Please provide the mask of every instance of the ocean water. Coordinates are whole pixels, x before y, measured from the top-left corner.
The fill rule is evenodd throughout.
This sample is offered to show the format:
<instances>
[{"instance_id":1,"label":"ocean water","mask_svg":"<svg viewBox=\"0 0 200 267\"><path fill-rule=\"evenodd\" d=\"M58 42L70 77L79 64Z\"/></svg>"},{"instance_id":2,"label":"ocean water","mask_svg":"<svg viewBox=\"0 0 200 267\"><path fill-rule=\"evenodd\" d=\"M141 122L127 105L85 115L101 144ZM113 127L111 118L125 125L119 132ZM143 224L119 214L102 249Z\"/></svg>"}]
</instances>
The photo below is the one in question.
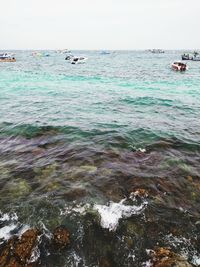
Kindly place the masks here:
<instances>
[{"instance_id":1,"label":"ocean water","mask_svg":"<svg viewBox=\"0 0 200 267\"><path fill-rule=\"evenodd\" d=\"M170 63L180 58L181 51L168 51L164 54L152 54L146 51L113 51L107 55L101 55L100 51L72 51L76 55L88 56L87 64L73 65L64 60L65 56L51 51L49 57L32 57L30 51L16 51L16 63L0 63L0 223L0 244L13 235L25 229L36 227L48 233L60 225L65 225L71 233L71 246L62 252L49 253L44 250L40 253L43 265L58 267L105 266L147 266L149 260L147 251L159 246L169 247L175 252L186 257L188 261L196 266L200 263L200 141L200 62L188 62L189 70L181 73L170 70ZM137 194L139 189L145 189L145 194Z\"/></svg>"}]
</instances>

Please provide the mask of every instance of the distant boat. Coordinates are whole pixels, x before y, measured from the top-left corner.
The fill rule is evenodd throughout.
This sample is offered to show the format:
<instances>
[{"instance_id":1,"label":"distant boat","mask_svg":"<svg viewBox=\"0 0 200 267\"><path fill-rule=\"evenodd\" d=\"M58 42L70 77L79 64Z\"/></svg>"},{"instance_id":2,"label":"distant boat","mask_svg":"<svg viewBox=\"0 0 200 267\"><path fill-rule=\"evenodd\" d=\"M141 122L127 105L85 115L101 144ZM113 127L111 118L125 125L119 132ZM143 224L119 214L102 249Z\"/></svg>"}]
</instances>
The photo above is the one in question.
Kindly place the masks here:
<instances>
[{"instance_id":1,"label":"distant boat","mask_svg":"<svg viewBox=\"0 0 200 267\"><path fill-rule=\"evenodd\" d=\"M71 51L67 49L63 49L61 50L57 50L56 53L64 54L69 53L71 53Z\"/></svg>"},{"instance_id":2,"label":"distant boat","mask_svg":"<svg viewBox=\"0 0 200 267\"><path fill-rule=\"evenodd\" d=\"M34 51L35 52L33 52L30 54L34 57L42 57L42 53Z\"/></svg>"},{"instance_id":3,"label":"distant boat","mask_svg":"<svg viewBox=\"0 0 200 267\"><path fill-rule=\"evenodd\" d=\"M187 64L184 63L180 61L177 61L173 63L172 62L171 66L173 70L180 71L186 71L188 68Z\"/></svg>"},{"instance_id":4,"label":"distant boat","mask_svg":"<svg viewBox=\"0 0 200 267\"><path fill-rule=\"evenodd\" d=\"M198 52L194 51L193 61L200 61L200 54Z\"/></svg>"},{"instance_id":5,"label":"distant boat","mask_svg":"<svg viewBox=\"0 0 200 267\"><path fill-rule=\"evenodd\" d=\"M30 54L34 57L48 57L51 55L47 52L39 52L35 51Z\"/></svg>"},{"instance_id":6,"label":"distant boat","mask_svg":"<svg viewBox=\"0 0 200 267\"><path fill-rule=\"evenodd\" d=\"M16 60L14 56L14 54L4 53L2 54L0 54L0 62L16 62Z\"/></svg>"},{"instance_id":7,"label":"distant boat","mask_svg":"<svg viewBox=\"0 0 200 267\"><path fill-rule=\"evenodd\" d=\"M189 53L187 54L185 53L181 56L182 60L193 60L193 55L192 57Z\"/></svg>"},{"instance_id":8,"label":"distant boat","mask_svg":"<svg viewBox=\"0 0 200 267\"><path fill-rule=\"evenodd\" d=\"M200 61L200 55L195 55L192 60L195 61Z\"/></svg>"},{"instance_id":9,"label":"distant boat","mask_svg":"<svg viewBox=\"0 0 200 267\"><path fill-rule=\"evenodd\" d=\"M87 58L85 57L74 57L70 60L71 64L82 64L86 62Z\"/></svg>"},{"instance_id":10,"label":"distant boat","mask_svg":"<svg viewBox=\"0 0 200 267\"><path fill-rule=\"evenodd\" d=\"M106 51L101 51L100 54L103 55L107 55L111 53L107 51Z\"/></svg>"},{"instance_id":11,"label":"distant boat","mask_svg":"<svg viewBox=\"0 0 200 267\"><path fill-rule=\"evenodd\" d=\"M149 51L154 54L158 54L165 53L165 51L161 49L150 49Z\"/></svg>"},{"instance_id":12,"label":"distant boat","mask_svg":"<svg viewBox=\"0 0 200 267\"><path fill-rule=\"evenodd\" d=\"M158 54L165 53L164 50L158 49L150 49L149 51L154 54Z\"/></svg>"}]
</instances>

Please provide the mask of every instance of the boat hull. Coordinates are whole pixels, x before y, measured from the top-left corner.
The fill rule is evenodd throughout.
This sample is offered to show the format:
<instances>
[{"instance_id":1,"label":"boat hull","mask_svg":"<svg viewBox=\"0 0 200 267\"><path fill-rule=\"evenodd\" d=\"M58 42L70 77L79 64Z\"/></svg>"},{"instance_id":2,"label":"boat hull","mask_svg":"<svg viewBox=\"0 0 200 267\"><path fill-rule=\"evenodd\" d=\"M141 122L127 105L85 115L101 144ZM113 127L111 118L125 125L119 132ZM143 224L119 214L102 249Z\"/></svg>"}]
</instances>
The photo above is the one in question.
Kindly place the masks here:
<instances>
[{"instance_id":1,"label":"boat hull","mask_svg":"<svg viewBox=\"0 0 200 267\"><path fill-rule=\"evenodd\" d=\"M6 58L4 59L0 59L0 62L16 62L16 59L14 58L9 59L11 58Z\"/></svg>"},{"instance_id":2,"label":"boat hull","mask_svg":"<svg viewBox=\"0 0 200 267\"><path fill-rule=\"evenodd\" d=\"M182 60L193 60L193 57L188 57L182 56Z\"/></svg>"},{"instance_id":3,"label":"boat hull","mask_svg":"<svg viewBox=\"0 0 200 267\"><path fill-rule=\"evenodd\" d=\"M195 58L194 56L193 61L200 61L200 60L199 56L198 58Z\"/></svg>"}]
</instances>

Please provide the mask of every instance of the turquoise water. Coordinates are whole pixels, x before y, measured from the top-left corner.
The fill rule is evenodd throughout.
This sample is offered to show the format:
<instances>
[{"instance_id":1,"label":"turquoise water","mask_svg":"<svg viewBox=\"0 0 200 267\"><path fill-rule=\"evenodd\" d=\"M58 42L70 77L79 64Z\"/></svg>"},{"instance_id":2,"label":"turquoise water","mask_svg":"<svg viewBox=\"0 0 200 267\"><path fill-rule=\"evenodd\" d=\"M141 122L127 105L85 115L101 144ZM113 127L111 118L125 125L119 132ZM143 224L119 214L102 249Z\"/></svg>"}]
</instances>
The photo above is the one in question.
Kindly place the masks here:
<instances>
[{"instance_id":1,"label":"turquoise water","mask_svg":"<svg viewBox=\"0 0 200 267\"><path fill-rule=\"evenodd\" d=\"M72 234L72 245L69 250L63 252L61 257L56 254L44 256L43 261L53 266L104 266L101 262L105 257L111 266L143 266L148 258L145 249L152 249L158 244L168 246L181 255L185 253L189 261L197 266L199 255L199 214L200 184L199 180L200 168L200 62L188 62L189 70L183 73L172 71L169 64L180 58L181 51L168 51L164 54L155 55L144 51L114 51L108 55L101 55L99 51L76 51L72 53L88 57L86 64L73 65L64 60L64 55L50 51L50 57L33 58L30 51L16 51L16 63L0 63L0 195L0 214L17 214L16 229L25 225L47 229L51 231L53 227L63 224L67 226ZM122 212L116 224L113 211L118 202L117 210L138 206L143 202L144 206L139 213L131 211L129 215ZM134 200L129 196L140 187L148 191L147 199ZM104 207L104 212L108 212L110 223L103 221L104 216L100 208ZM91 214L91 209L101 219L97 223ZM178 236L171 230L181 226ZM14 222L8 219L1 226L9 225ZM133 241L132 246L126 243L127 238ZM122 199L126 199L125 205L119 204ZM138 226L142 229L138 235ZM83 213L83 209L90 210Z\"/></svg>"}]
</instances>

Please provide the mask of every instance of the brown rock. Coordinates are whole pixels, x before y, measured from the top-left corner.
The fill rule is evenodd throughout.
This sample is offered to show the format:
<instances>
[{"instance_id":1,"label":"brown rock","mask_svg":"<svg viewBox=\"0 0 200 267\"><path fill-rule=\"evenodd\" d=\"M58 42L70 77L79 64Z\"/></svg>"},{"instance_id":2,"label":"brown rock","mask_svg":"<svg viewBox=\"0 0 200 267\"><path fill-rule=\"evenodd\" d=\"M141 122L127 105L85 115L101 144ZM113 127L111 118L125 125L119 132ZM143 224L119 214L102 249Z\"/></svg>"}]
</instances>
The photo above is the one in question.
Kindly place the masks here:
<instances>
[{"instance_id":1,"label":"brown rock","mask_svg":"<svg viewBox=\"0 0 200 267\"><path fill-rule=\"evenodd\" d=\"M174 253L168 248L164 248L160 247L162 248L156 248L152 259L153 265L153 267L191 267L193 266L189 264L185 258L179 255Z\"/></svg>"},{"instance_id":2,"label":"brown rock","mask_svg":"<svg viewBox=\"0 0 200 267\"><path fill-rule=\"evenodd\" d=\"M5 266L8 260L10 254L10 250L7 246L2 252L0 256L0 267L1 267Z\"/></svg>"},{"instance_id":3,"label":"brown rock","mask_svg":"<svg viewBox=\"0 0 200 267\"><path fill-rule=\"evenodd\" d=\"M69 238L70 234L68 230L63 226L59 226L61 227L57 227L54 231L53 236L53 244L56 248L61 249L62 249L69 245L70 244L70 240Z\"/></svg>"},{"instance_id":4,"label":"brown rock","mask_svg":"<svg viewBox=\"0 0 200 267\"><path fill-rule=\"evenodd\" d=\"M42 265L37 262L32 262L34 263L30 263L25 266L28 267L42 267L44 266L40 266Z\"/></svg>"},{"instance_id":5,"label":"brown rock","mask_svg":"<svg viewBox=\"0 0 200 267\"><path fill-rule=\"evenodd\" d=\"M10 260L12 253L15 243L15 241L18 239L15 237L11 239L8 242L8 243L3 250L0 255L0 267L7 266L9 260Z\"/></svg>"},{"instance_id":6,"label":"brown rock","mask_svg":"<svg viewBox=\"0 0 200 267\"><path fill-rule=\"evenodd\" d=\"M24 265L21 265L13 256L6 265L6 267L21 267Z\"/></svg>"},{"instance_id":7,"label":"brown rock","mask_svg":"<svg viewBox=\"0 0 200 267\"><path fill-rule=\"evenodd\" d=\"M148 195L148 191L145 189L140 188L138 189L137 189L133 192L132 193L134 196L145 197L149 196Z\"/></svg>"},{"instance_id":8,"label":"brown rock","mask_svg":"<svg viewBox=\"0 0 200 267\"><path fill-rule=\"evenodd\" d=\"M17 243L15 249L15 256L19 258L22 263L26 263L27 261L31 256L32 251L34 247L35 247L37 243L37 239L39 234L39 231L34 229L29 229L22 235L20 239Z\"/></svg>"},{"instance_id":9,"label":"brown rock","mask_svg":"<svg viewBox=\"0 0 200 267\"><path fill-rule=\"evenodd\" d=\"M109 260L110 259L108 259L104 257L105 258L101 258L99 262L99 266L102 267L112 267L113 266Z\"/></svg>"},{"instance_id":10,"label":"brown rock","mask_svg":"<svg viewBox=\"0 0 200 267\"><path fill-rule=\"evenodd\" d=\"M193 182L193 180L192 176L187 176L187 180L191 182Z\"/></svg>"}]
</instances>

